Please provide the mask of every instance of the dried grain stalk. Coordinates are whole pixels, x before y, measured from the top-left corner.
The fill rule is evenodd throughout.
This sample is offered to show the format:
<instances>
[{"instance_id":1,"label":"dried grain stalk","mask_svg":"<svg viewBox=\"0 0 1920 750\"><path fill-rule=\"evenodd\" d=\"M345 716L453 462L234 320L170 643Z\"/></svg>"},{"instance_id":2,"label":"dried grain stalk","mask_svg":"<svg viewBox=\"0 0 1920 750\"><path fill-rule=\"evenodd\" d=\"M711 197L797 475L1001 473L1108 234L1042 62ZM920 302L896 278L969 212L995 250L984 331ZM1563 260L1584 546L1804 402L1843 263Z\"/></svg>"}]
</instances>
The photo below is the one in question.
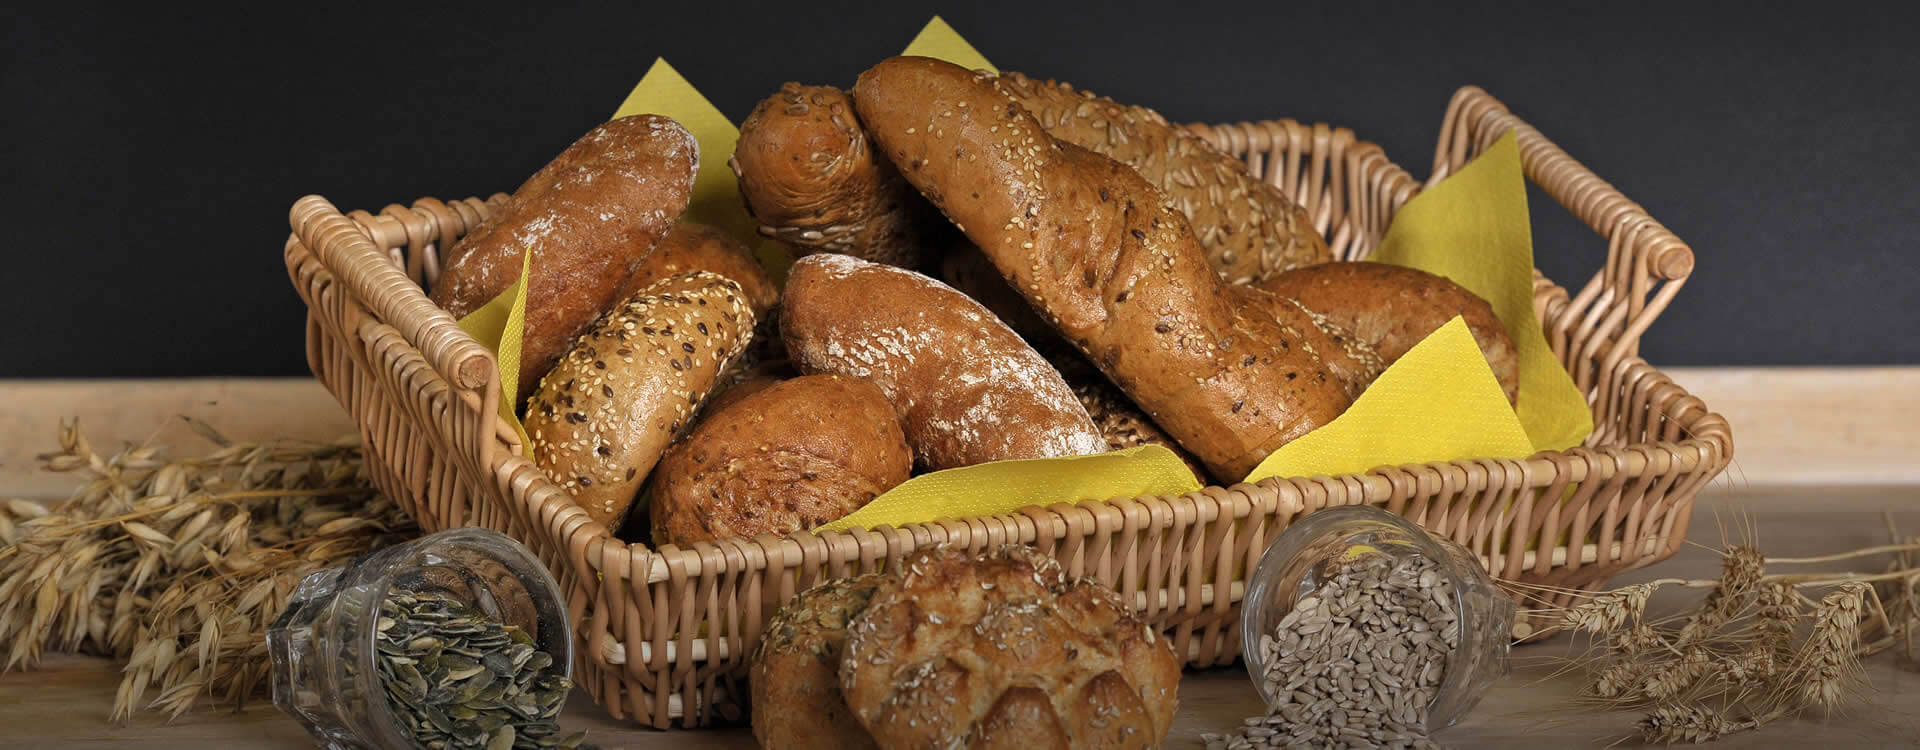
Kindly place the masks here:
<instances>
[{"instance_id":1,"label":"dried grain stalk","mask_svg":"<svg viewBox=\"0 0 1920 750\"><path fill-rule=\"evenodd\" d=\"M201 422L187 422L216 448L206 455L169 460L160 446L129 446L108 456L95 451L74 423L61 425L58 450L40 457L46 469L79 474L83 483L71 498L50 508L22 501L0 503L0 645L5 670L34 668L47 651L88 653L127 661L112 713L119 721L146 707L177 716L214 697L238 707L263 689L268 668L263 634L302 577L418 533L394 502L373 490L361 471L361 454L355 441L234 443Z\"/></svg>"}]
</instances>

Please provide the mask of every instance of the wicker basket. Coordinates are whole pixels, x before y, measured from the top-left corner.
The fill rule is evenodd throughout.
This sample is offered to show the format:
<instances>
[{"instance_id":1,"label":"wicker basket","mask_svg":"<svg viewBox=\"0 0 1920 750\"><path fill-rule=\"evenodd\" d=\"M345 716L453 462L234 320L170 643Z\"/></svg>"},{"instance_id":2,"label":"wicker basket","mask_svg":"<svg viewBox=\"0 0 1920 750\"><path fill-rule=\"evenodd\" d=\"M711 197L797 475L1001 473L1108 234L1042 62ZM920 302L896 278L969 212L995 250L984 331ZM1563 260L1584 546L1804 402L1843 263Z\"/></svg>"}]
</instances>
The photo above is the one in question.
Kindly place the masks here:
<instances>
[{"instance_id":1,"label":"wicker basket","mask_svg":"<svg viewBox=\"0 0 1920 750\"><path fill-rule=\"evenodd\" d=\"M1059 557L1071 571L1107 581L1169 636L1191 666L1227 664L1237 658L1241 575L1290 521L1328 505L1378 504L1468 546L1501 578L1576 589L1595 588L1617 573L1666 558L1683 542L1695 494L1731 461L1728 423L1637 356L1637 340L1673 297L1694 267L1691 250L1634 204L1477 88L1454 96L1441 129L1432 182L1452 172L1511 128L1517 132L1526 176L1607 239L1607 265L1573 295L1535 273L1535 307L1552 347L1592 404L1596 431L1583 447L1516 460L1479 460L1380 468L1363 474L1270 480L1172 497L1123 498L1030 508L1015 514L848 532L755 538L659 549L617 541L520 454L516 436L495 413L499 387L492 355L424 296L420 287L438 276L436 251L478 224L504 197L444 203L430 198L380 211L342 214L318 196L295 203L284 257L295 287L308 305L307 350L311 369L358 421L375 481L429 531L470 524L499 529L527 542L562 582L579 641L578 679L614 716L661 728L743 720L744 662L771 611L789 596L823 578L875 570L919 547L942 542L974 548L1010 541L1030 544ZM1275 121L1194 128L1304 203L1340 258L1358 260L1372 251L1396 210L1422 187L1375 146L1329 125Z\"/></svg>"}]
</instances>

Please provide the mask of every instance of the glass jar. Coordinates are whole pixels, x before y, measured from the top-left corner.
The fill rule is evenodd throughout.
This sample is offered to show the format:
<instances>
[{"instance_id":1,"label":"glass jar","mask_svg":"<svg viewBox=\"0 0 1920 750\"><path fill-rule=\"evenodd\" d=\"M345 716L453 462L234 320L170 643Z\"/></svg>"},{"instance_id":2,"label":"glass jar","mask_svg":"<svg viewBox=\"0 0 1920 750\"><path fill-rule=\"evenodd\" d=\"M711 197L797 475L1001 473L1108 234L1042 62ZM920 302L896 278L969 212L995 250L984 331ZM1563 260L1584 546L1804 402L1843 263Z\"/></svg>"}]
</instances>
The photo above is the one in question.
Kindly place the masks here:
<instances>
[{"instance_id":1,"label":"glass jar","mask_svg":"<svg viewBox=\"0 0 1920 750\"><path fill-rule=\"evenodd\" d=\"M302 723L322 747L332 750L400 750L414 747L388 703L375 668L375 642L381 605L391 591L429 591L451 597L504 624L517 626L532 637L532 646L552 656L551 674L572 678L572 637L558 584L523 545L496 531L459 527L370 553L345 565L306 576L267 633L275 705Z\"/></svg>"},{"instance_id":2,"label":"glass jar","mask_svg":"<svg viewBox=\"0 0 1920 750\"><path fill-rule=\"evenodd\" d=\"M1242 611L1242 651L1246 666L1264 700L1270 705L1260 638L1271 633L1301 599L1315 591L1338 570L1334 563L1356 554L1376 552L1398 558L1421 556L1434 561L1451 583L1455 598L1457 641L1429 710L1427 731L1437 731L1454 724L1474 706L1493 682L1508 673L1509 632L1516 609L1513 601L1498 589L1476 559L1456 542L1435 537L1404 518L1372 506L1354 505L1315 511L1292 525L1266 550L1248 580Z\"/></svg>"}]
</instances>

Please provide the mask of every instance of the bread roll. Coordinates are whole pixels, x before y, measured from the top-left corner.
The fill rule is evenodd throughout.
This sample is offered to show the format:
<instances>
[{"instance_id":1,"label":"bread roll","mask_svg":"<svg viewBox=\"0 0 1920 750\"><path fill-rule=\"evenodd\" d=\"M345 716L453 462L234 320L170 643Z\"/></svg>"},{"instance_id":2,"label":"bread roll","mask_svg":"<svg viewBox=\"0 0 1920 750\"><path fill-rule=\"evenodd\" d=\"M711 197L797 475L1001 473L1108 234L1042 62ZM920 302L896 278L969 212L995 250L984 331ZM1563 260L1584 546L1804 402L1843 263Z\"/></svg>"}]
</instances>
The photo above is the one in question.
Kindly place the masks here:
<instances>
[{"instance_id":1,"label":"bread roll","mask_svg":"<svg viewBox=\"0 0 1920 750\"><path fill-rule=\"evenodd\" d=\"M519 278L522 252L530 248L533 254L515 405L522 403L585 327L618 299L621 282L641 266L687 207L699 157L696 139L675 121L660 115L637 115L607 122L593 129L521 185L504 208L459 241L448 252L442 273L431 290L431 300L459 319L496 298Z\"/></svg>"},{"instance_id":2,"label":"bread roll","mask_svg":"<svg viewBox=\"0 0 1920 750\"><path fill-rule=\"evenodd\" d=\"M1350 333L1359 341L1373 348L1388 366L1456 315L1463 317L1510 402L1517 402L1519 384L1517 351L1509 335L1487 301L1446 278L1409 267L1373 262L1349 262L1325 264L1292 270L1257 284L1263 290L1292 299Z\"/></svg>"},{"instance_id":3,"label":"bread roll","mask_svg":"<svg viewBox=\"0 0 1920 750\"><path fill-rule=\"evenodd\" d=\"M1026 547L1010 545L979 554L938 548L910 555L901 567L904 574L879 586L867 607L852 619L839 664L840 683L847 706L881 747L1130 748L1157 747L1170 727L1176 707L1180 665L1168 641L1130 612L1113 591L1093 581L1069 582L1056 561Z\"/></svg>"},{"instance_id":4,"label":"bread roll","mask_svg":"<svg viewBox=\"0 0 1920 750\"><path fill-rule=\"evenodd\" d=\"M736 151L729 160L750 213L760 222L762 233L792 246L800 255L826 251L909 268L920 267L926 230L944 223L902 179L892 165L873 153L846 93L832 87L788 83L777 93L759 103L742 125Z\"/></svg>"},{"instance_id":5,"label":"bread roll","mask_svg":"<svg viewBox=\"0 0 1920 750\"><path fill-rule=\"evenodd\" d=\"M887 394L900 416L918 465L930 471L1001 460L1105 453L1106 444L1079 403L1051 365L983 307L940 282L911 271L832 253L804 257L793 265L782 304L783 335L795 365L804 373L835 373L869 379Z\"/></svg>"},{"instance_id":6,"label":"bread roll","mask_svg":"<svg viewBox=\"0 0 1920 750\"><path fill-rule=\"evenodd\" d=\"M848 708L838 685L838 668L849 621L867 608L875 591L889 576L875 573L848 579L833 579L802 592L775 612L768 622L759 647L754 653L749 677L753 735L765 750L863 750L879 748Z\"/></svg>"},{"instance_id":7,"label":"bread roll","mask_svg":"<svg viewBox=\"0 0 1920 750\"><path fill-rule=\"evenodd\" d=\"M1033 348L1052 359L1065 352L1073 352L1074 358L1079 356L1051 325L1037 313L1022 295L1010 287L991 262L977 248L967 242L942 256L940 266L941 280L979 303L1015 332Z\"/></svg>"},{"instance_id":8,"label":"bread roll","mask_svg":"<svg viewBox=\"0 0 1920 750\"><path fill-rule=\"evenodd\" d=\"M560 363L542 379L524 420L537 465L571 494L590 517L612 529L619 528L641 486L668 444L698 411L718 377L749 342L755 318L737 283L704 270L663 279L620 302L579 337Z\"/></svg>"},{"instance_id":9,"label":"bread roll","mask_svg":"<svg viewBox=\"0 0 1920 750\"><path fill-rule=\"evenodd\" d=\"M1143 107L1123 105L1061 82L1036 80L1018 73L1001 75L997 86L1028 110L1051 135L1126 164L1166 195L1169 201L1188 219L1214 270L1231 283L1248 283L1290 268L1331 261L1332 254L1304 209L1276 187L1251 173L1245 163L1184 129L1170 125L1159 113Z\"/></svg>"},{"instance_id":10,"label":"bread roll","mask_svg":"<svg viewBox=\"0 0 1920 750\"><path fill-rule=\"evenodd\" d=\"M967 232L1014 286L1161 427L1223 479L1241 478L1277 448L1337 417L1351 401L1318 357L1295 346L1271 317L1238 309L1186 221L1136 170L1050 136L991 76L928 58L900 57L886 61L861 74L854 99L870 135L913 185Z\"/></svg>"},{"instance_id":11,"label":"bread roll","mask_svg":"<svg viewBox=\"0 0 1920 750\"><path fill-rule=\"evenodd\" d=\"M681 222L653 250L653 255L621 284L617 299L623 299L664 278L694 271L709 271L738 282L757 320L763 321L777 302L778 289L773 280L748 247L718 228L697 222Z\"/></svg>"},{"instance_id":12,"label":"bread roll","mask_svg":"<svg viewBox=\"0 0 1920 750\"><path fill-rule=\"evenodd\" d=\"M706 416L687 439L673 446L660 463L653 482L649 510L656 544L679 544L765 534L785 535L839 519L911 476L912 456L896 415L884 392L865 380L837 375L814 375L783 381L766 387Z\"/></svg>"},{"instance_id":13,"label":"bread roll","mask_svg":"<svg viewBox=\"0 0 1920 750\"><path fill-rule=\"evenodd\" d=\"M1103 379L1095 381L1077 382L1072 385L1077 398L1086 409L1107 442L1110 450L1121 450L1152 444L1169 448L1205 485L1214 483L1205 467L1167 435L1121 393Z\"/></svg>"}]
</instances>

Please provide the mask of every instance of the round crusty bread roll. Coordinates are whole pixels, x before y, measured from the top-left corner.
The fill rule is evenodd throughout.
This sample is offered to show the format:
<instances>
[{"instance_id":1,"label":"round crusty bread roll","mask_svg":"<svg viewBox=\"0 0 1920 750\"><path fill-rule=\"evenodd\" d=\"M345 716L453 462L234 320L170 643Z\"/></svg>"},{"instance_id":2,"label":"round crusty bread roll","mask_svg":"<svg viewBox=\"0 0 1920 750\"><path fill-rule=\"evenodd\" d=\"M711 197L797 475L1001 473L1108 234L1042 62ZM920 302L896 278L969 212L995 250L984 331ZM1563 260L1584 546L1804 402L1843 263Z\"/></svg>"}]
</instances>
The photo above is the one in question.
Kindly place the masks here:
<instances>
[{"instance_id":1,"label":"round crusty bread roll","mask_svg":"<svg viewBox=\"0 0 1920 750\"><path fill-rule=\"evenodd\" d=\"M1388 366L1429 335L1457 315L1463 317L1510 402L1516 402L1519 388L1518 353L1508 333L1486 300L1444 277L1407 267L1377 262L1344 262L1323 264L1290 270L1256 284L1257 288L1293 300L1353 335L1355 339L1375 350Z\"/></svg>"},{"instance_id":2,"label":"round crusty bread roll","mask_svg":"<svg viewBox=\"0 0 1920 750\"><path fill-rule=\"evenodd\" d=\"M1132 614L1111 589L1091 581L1068 582L1058 562L1027 547L1010 545L977 554L943 548L918 552L904 560L899 578L880 586L865 610L852 619L839 666L840 684L848 707L881 747L887 747L1132 748L1157 747L1170 726L1176 706L1180 667L1169 642Z\"/></svg>"},{"instance_id":3,"label":"round crusty bread roll","mask_svg":"<svg viewBox=\"0 0 1920 750\"><path fill-rule=\"evenodd\" d=\"M699 157L697 140L677 122L662 115L636 115L606 122L587 133L523 183L503 208L457 242L445 256L444 270L431 289L431 300L459 319L495 299L521 276L522 253L531 247L533 272L528 287L516 406L524 403L542 377L564 355L579 332L624 295L619 293L620 281L642 266L688 205Z\"/></svg>"},{"instance_id":4,"label":"round crusty bread roll","mask_svg":"<svg viewBox=\"0 0 1920 750\"><path fill-rule=\"evenodd\" d=\"M922 262L923 234L945 223L902 179L891 163L874 154L847 94L837 88L788 82L775 94L760 102L742 124L736 149L729 161L749 211L760 224L760 232L792 247L800 254L834 252L913 269Z\"/></svg>"},{"instance_id":5,"label":"round crusty bread roll","mask_svg":"<svg viewBox=\"0 0 1920 750\"><path fill-rule=\"evenodd\" d=\"M865 380L838 375L813 375L770 384L706 416L687 439L671 447L656 469L648 508L656 544L679 544L765 534L785 535L836 520L856 510L910 476L913 460L897 416L883 391Z\"/></svg>"},{"instance_id":6,"label":"round crusty bread roll","mask_svg":"<svg viewBox=\"0 0 1920 750\"><path fill-rule=\"evenodd\" d=\"M754 318L737 282L703 270L664 279L627 298L592 324L540 383L524 420L536 464L570 493L590 517L612 529L619 528L641 486L667 446L696 413L719 377L750 341Z\"/></svg>"},{"instance_id":7,"label":"round crusty bread roll","mask_svg":"<svg viewBox=\"0 0 1920 750\"><path fill-rule=\"evenodd\" d=\"M919 466L931 471L1003 460L1105 453L1106 443L1057 370L982 306L942 283L913 271L836 254L815 254L798 260L791 269L781 311L786 349L801 372L843 374L869 379L888 395L899 415Z\"/></svg>"},{"instance_id":8,"label":"round crusty bread roll","mask_svg":"<svg viewBox=\"0 0 1920 750\"><path fill-rule=\"evenodd\" d=\"M867 608L876 590L888 580L888 574L874 573L851 578L833 579L798 594L770 617L748 674L754 737L765 750L862 750L879 747L846 706L838 681L838 668L849 621Z\"/></svg>"},{"instance_id":9,"label":"round crusty bread roll","mask_svg":"<svg viewBox=\"0 0 1920 750\"><path fill-rule=\"evenodd\" d=\"M623 299L662 279L694 271L710 271L738 283L757 320L763 320L777 302L779 288L749 248L719 228L697 222L683 221L662 239L648 259L622 283L617 299Z\"/></svg>"}]
</instances>

